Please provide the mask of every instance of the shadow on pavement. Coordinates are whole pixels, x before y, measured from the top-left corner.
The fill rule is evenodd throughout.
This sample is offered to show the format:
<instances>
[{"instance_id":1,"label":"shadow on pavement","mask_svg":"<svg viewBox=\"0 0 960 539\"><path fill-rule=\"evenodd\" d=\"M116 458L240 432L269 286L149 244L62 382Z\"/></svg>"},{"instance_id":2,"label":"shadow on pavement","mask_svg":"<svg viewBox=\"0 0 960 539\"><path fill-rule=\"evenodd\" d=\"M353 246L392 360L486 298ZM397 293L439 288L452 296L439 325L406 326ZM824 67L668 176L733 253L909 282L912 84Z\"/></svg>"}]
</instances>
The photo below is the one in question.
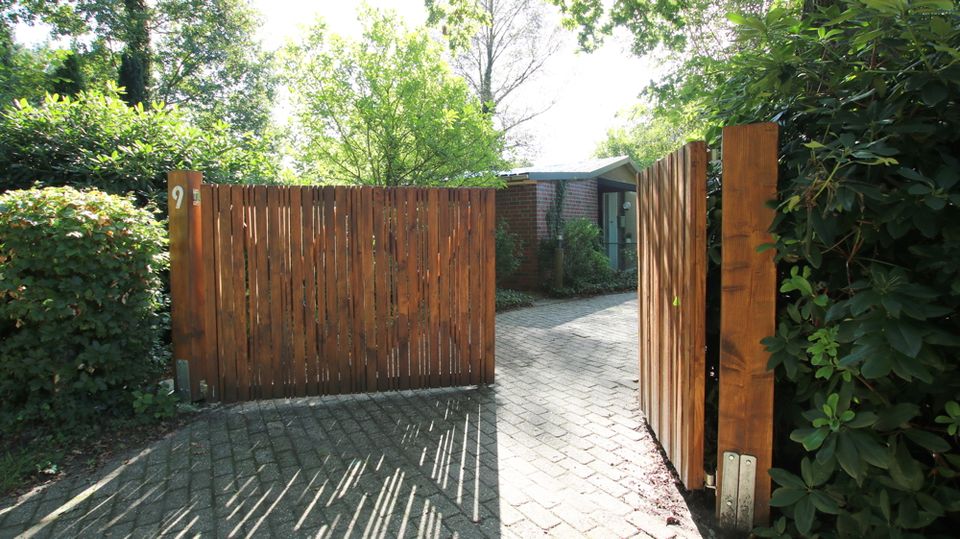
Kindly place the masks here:
<instances>
[{"instance_id":1,"label":"shadow on pavement","mask_svg":"<svg viewBox=\"0 0 960 539\"><path fill-rule=\"evenodd\" d=\"M496 404L491 390L462 388L244 403L209 412L189 426L96 476L64 481L0 513L0 537L119 536L193 536L197 534L225 537L275 536L280 537L452 537L500 537Z\"/></svg>"}]
</instances>

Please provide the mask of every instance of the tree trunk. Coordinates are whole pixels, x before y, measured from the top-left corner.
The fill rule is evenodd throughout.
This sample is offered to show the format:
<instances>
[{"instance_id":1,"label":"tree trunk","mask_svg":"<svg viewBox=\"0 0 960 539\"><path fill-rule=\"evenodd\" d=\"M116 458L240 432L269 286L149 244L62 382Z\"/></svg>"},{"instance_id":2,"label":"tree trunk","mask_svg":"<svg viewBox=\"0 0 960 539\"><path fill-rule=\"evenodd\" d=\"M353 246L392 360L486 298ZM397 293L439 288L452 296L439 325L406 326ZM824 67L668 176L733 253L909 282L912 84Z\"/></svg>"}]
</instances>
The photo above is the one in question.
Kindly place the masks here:
<instances>
[{"instance_id":1,"label":"tree trunk","mask_svg":"<svg viewBox=\"0 0 960 539\"><path fill-rule=\"evenodd\" d=\"M121 56L121 64L119 70L118 85L124 88L126 92L122 98L132 107L138 103L146 103L149 98L150 67L150 38L148 28L149 11L145 0L124 0L126 24L124 40L125 46Z\"/></svg>"}]
</instances>

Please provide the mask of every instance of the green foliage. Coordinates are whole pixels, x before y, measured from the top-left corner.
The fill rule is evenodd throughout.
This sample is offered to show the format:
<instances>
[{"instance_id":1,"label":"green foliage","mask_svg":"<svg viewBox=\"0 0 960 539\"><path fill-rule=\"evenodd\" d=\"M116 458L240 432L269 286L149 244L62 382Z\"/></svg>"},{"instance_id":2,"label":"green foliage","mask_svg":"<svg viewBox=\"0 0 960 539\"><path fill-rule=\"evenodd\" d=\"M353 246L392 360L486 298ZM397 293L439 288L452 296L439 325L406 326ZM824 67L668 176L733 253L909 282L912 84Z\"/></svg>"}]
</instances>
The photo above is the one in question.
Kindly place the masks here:
<instances>
[{"instance_id":1,"label":"green foliage","mask_svg":"<svg viewBox=\"0 0 960 539\"><path fill-rule=\"evenodd\" d=\"M640 105L630 110L624 125L609 129L605 139L599 143L595 151L596 157L611 157L628 155L639 168L643 169L653 164L661 158L676 150L688 140L696 139L696 132L691 128L683 126L677 119L661 115L654 115L648 107Z\"/></svg>"},{"instance_id":2,"label":"green foliage","mask_svg":"<svg viewBox=\"0 0 960 539\"><path fill-rule=\"evenodd\" d=\"M514 290L497 288L495 302L497 312L509 310L528 306L532 305L534 301L534 297L523 292Z\"/></svg>"},{"instance_id":3,"label":"green foliage","mask_svg":"<svg viewBox=\"0 0 960 539\"><path fill-rule=\"evenodd\" d=\"M563 269L564 273L563 288L555 289L553 276L555 265L557 242L553 240L542 241L539 250L539 263L544 284L548 292L552 295L564 297L597 294L636 288L636 271L617 272L610 268L609 260L602 250L600 228L594 223L586 219L573 219L563 223Z\"/></svg>"},{"instance_id":4,"label":"green foliage","mask_svg":"<svg viewBox=\"0 0 960 539\"><path fill-rule=\"evenodd\" d=\"M126 88L125 99L132 103L157 101L180 106L196 124L208 127L224 120L236 134L251 131L261 135L267 130L277 81L273 58L254 37L261 23L248 0L106 0L65 1L33 0L14 2L0 0L0 25L6 24L7 30L17 23L32 24L42 22L50 24L53 37L71 38L71 48L83 59L87 88L102 89L117 81ZM54 91L47 85L16 83L8 97L12 99L42 97L45 91ZM4 96L4 73L18 78L18 71L5 69L5 63L0 60L0 96Z\"/></svg>"},{"instance_id":5,"label":"green foliage","mask_svg":"<svg viewBox=\"0 0 960 539\"><path fill-rule=\"evenodd\" d=\"M693 51L703 55L722 49L728 34L728 27L721 21L724 14L731 11L744 12L755 12L772 4L764 0L687 0L680 2L664 0L569 0L548 0L562 9L566 26L578 29L580 46L587 50L593 50L617 27L626 28L633 36L633 52L639 56L661 49L672 51Z\"/></svg>"},{"instance_id":6,"label":"green foliage","mask_svg":"<svg viewBox=\"0 0 960 539\"><path fill-rule=\"evenodd\" d=\"M407 31L395 16L369 11L361 15L364 26L363 38L354 42L327 33L322 25L315 26L305 42L287 50L290 79L297 104L300 128L297 160L304 176L314 180L389 186L408 185L499 185L493 174L500 164L501 138L479 102L470 92L463 80L452 75L444 60L442 47L430 39L424 30Z\"/></svg>"},{"instance_id":7,"label":"green foliage","mask_svg":"<svg viewBox=\"0 0 960 539\"><path fill-rule=\"evenodd\" d=\"M496 278L497 282L499 283L513 275L522 263L523 259L523 243L517 234L510 231L507 222L501 219L495 231Z\"/></svg>"},{"instance_id":8,"label":"green foliage","mask_svg":"<svg viewBox=\"0 0 960 539\"><path fill-rule=\"evenodd\" d=\"M704 106L709 139L716 141L720 126L773 119L781 124L780 192L773 244L783 273L778 332L765 340L777 375L778 423L795 425L778 450L779 468L771 473L778 486L771 501L783 514L763 535L920 537L955 534L954 516L960 511L960 441L957 436L960 369L956 361L960 339L960 144L960 16L953 2L839 2L803 11L775 8L761 15L733 14L739 33L726 58L695 58L688 77L681 73L663 96L668 107L692 98Z\"/></svg>"},{"instance_id":9,"label":"green foliage","mask_svg":"<svg viewBox=\"0 0 960 539\"><path fill-rule=\"evenodd\" d=\"M76 98L48 96L38 107L23 101L0 111L0 191L25 188L37 183L46 186L71 185L81 187L94 187L116 194L134 192L141 202L152 201L163 207L166 203L166 174L172 169L193 169L203 171L206 180L214 183L271 182L278 177L278 165L268 157L268 142L258 137L234 135L223 124L204 130L190 126L178 110L159 107L128 107L113 94L81 93Z\"/></svg>"},{"instance_id":10,"label":"green foliage","mask_svg":"<svg viewBox=\"0 0 960 539\"><path fill-rule=\"evenodd\" d=\"M74 96L86 89L86 82L81 63L80 56L72 51L66 51L65 57L62 63L53 73L53 80L52 93L67 96Z\"/></svg>"},{"instance_id":11,"label":"green foliage","mask_svg":"<svg viewBox=\"0 0 960 539\"><path fill-rule=\"evenodd\" d=\"M158 337L158 316L162 287L159 274L167 265L163 226L153 218L149 209L138 209L131 200L98 192L63 187L12 191L0 196L0 411L0 424L5 428L18 428L37 423L52 425L89 421L118 406L128 410L130 392L152 379L162 367L150 356Z\"/></svg>"},{"instance_id":12,"label":"green foliage","mask_svg":"<svg viewBox=\"0 0 960 539\"><path fill-rule=\"evenodd\" d=\"M247 0L165 0L157 2L154 18L163 29L155 38L156 46L152 61L156 80L154 98L159 101L180 106L194 122L206 129L221 121L226 122L235 134L250 131L262 136L268 131L271 110L278 81L273 53L265 51L255 35L262 22Z\"/></svg>"},{"instance_id":13,"label":"green foliage","mask_svg":"<svg viewBox=\"0 0 960 539\"><path fill-rule=\"evenodd\" d=\"M146 391L136 390L132 392L133 401L132 404L134 413L137 415L159 420L168 419L175 417L177 413L179 400L175 393L167 388L163 387L158 387L153 391Z\"/></svg>"}]
</instances>

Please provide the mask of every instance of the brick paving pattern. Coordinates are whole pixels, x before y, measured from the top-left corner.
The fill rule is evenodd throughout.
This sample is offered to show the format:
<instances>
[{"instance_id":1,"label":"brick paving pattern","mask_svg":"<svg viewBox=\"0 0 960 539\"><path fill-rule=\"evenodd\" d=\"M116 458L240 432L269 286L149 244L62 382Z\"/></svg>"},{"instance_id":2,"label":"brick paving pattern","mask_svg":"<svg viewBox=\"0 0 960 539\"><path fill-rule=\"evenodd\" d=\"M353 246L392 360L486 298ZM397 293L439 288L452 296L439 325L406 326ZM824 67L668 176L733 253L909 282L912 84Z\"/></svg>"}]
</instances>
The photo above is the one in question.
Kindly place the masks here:
<instances>
[{"instance_id":1,"label":"brick paving pattern","mask_svg":"<svg viewBox=\"0 0 960 539\"><path fill-rule=\"evenodd\" d=\"M638 411L636 389L636 300L630 293L539 306L497 315L497 385L490 387L266 401L229 406L205 412L195 422L92 476L68 478L0 508L0 537L268 537L691 537L700 536ZM679 525L665 526L667 516L679 519Z\"/></svg>"}]
</instances>

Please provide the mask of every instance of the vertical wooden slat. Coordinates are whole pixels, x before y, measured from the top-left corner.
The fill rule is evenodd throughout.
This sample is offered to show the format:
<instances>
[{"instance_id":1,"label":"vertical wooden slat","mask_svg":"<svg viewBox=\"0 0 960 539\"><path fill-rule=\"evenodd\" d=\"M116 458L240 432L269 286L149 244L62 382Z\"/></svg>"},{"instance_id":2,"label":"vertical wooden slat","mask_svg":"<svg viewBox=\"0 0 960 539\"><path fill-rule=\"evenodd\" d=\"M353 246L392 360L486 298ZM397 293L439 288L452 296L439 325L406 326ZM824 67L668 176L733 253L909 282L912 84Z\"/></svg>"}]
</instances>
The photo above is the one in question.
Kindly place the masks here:
<instances>
[{"instance_id":1,"label":"vertical wooden slat","mask_svg":"<svg viewBox=\"0 0 960 539\"><path fill-rule=\"evenodd\" d=\"M335 266L335 278L327 284L336 294L335 308L332 312L334 319L334 327L337 350L335 369L331 373L331 379L334 393L347 393L351 391L351 378L349 374L350 363L349 320L344 315L349 312L349 300L346 269L347 265L346 222L346 190L341 188L334 188L334 226L335 238L331 248L334 254Z\"/></svg>"},{"instance_id":2,"label":"vertical wooden slat","mask_svg":"<svg viewBox=\"0 0 960 539\"><path fill-rule=\"evenodd\" d=\"M317 330L318 316L318 306L316 286L318 266L316 262L316 251L317 245L315 233L316 214L315 199L317 189L305 187L301 195L303 227L303 252L304 308L305 395L315 395L319 394L317 369L318 353Z\"/></svg>"},{"instance_id":3,"label":"vertical wooden slat","mask_svg":"<svg viewBox=\"0 0 960 539\"><path fill-rule=\"evenodd\" d=\"M469 384L469 329L467 297L469 293L469 248L468 243L469 189L460 189L456 191L458 202L458 240L456 252L457 265L456 269L457 277L457 326L459 367L458 372L458 385Z\"/></svg>"},{"instance_id":4,"label":"vertical wooden slat","mask_svg":"<svg viewBox=\"0 0 960 539\"><path fill-rule=\"evenodd\" d=\"M377 351L378 344L376 332L376 311L378 307L375 301L375 283L374 262L375 252L373 187L363 187L361 191L359 214L359 240L361 244L361 281L363 285L363 298L364 302L363 319L363 337L364 351L363 358L366 377L365 387L367 391L374 391L378 390L377 381Z\"/></svg>"},{"instance_id":5,"label":"vertical wooden slat","mask_svg":"<svg viewBox=\"0 0 960 539\"><path fill-rule=\"evenodd\" d=\"M229 190L231 203L230 216L232 235L231 258L231 278L232 286L227 290L233 294L234 316L234 325L237 400L249 400L249 384L250 378L248 361L249 339L246 320L247 309L246 262L246 253L247 233L244 216L244 198L242 186L229 186Z\"/></svg>"},{"instance_id":6,"label":"vertical wooden slat","mask_svg":"<svg viewBox=\"0 0 960 539\"><path fill-rule=\"evenodd\" d=\"M280 224L279 228L281 243L281 259L280 263L281 275L281 300L282 326L281 341L283 364L283 396L288 397L295 395L295 362L293 341L294 337L293 308L292 296L294 288L292 275L291 220L291 188L286 186L279 187L281 193L280 202Z\"/></svg>"},{"instance_id":7,"label":"vertical wooden slat","mask_svg":"<svg viewBox=\"0 0 960 539\"><path fill-rule=\"evenodd\" d=\"M407 228L407 254L408 258L407 277L408 311L409 328L410 388L421 388L420 341L419 334L420 330L419 265L419 212L416 188L405 188L408 221Z\"/></svg>"},{"instance_id":8,"label":"vertical wooden slat","mask_svg":"<svg viewBox=\"0 0 960 539\"><path fill-rule=\"evenodd\" d=\"M348 269L350 290L351 346L352 365L351 376L353 380L353 392L361 392L366 391L366 379L364 355L363 330L363 289L361 264L360 260L362 245L359 232L360 207L360 188L349 188L348 193L349 209L348 218L349 240L349 265Z\"/></svg>"},{"instance_id":9,"label":"vertical wooden slat","mask_svg":"<svg viewBox=\"0 0 960 539\"><path fill-rule=\"evenodd\" d=\"M646 343L648 336L648 308L647 285L646 280L648 273L647 265L649 260L646 251L648 244L646 229L647 201L647 190L650 185L646 169L637 174L637 207L636 211L637 223L638 275L638 353L639 389L641 408L646 414L649 409L649 404L647 396L649 394L647 369L648 353Z\"/></svg>"},{"instance_id":10,"label":"vertical wooden slat","mask_svg":"<svg viewBox=\"0 0 960 539\"><path fill-rule=\"evenodd\" d=\"M398 316L397 323L398 381L400 389L410 389L410 357L409 324L410 313L408 273L410 269L411 256L408 242L409 230L409 224L411 219L410 210L407 205L406 189L396 189L394 191L398 216L396 230L396 254L398 258L397 287L397 294Z\"/></svg>"},{"instance_id":11,"label":"vertical wooden slat","mask_svg":"<svg viewBox=\"0 0 960 539\"><path fill-rule=\"evenodd\" d=\"M292 322L293 372L294 391L297 396L306 396L307 376L305 338L306 293L305 289L303 261L304 239L303 193L306 188L298 187L290 187L290 251L292 288L291 293Z\"/></svg>"},{"instance_id":12,"label":"vertical wooden slat","mask_svg":"<svg viewBox=\"0 0 960 539\"><path fill-rule=\"evenodd\" d=\"M263 395L278 398L283 396L285 381L283 365L283 335L282 288L283 284L281 259L283 255L282 246L281 216L280 203L281 193L280 188L275 187L266 189L267 198L266 203L267 231L267 278L269 285L269 296L267 326L270 330L271 353L268 357L263 358L264 364L269 363L271 372L271 386L263 388Z\"/></svg>"},{"instance_id":13,"label":"vertical wooden slat","mask_svg":"<svg viewBox=\"0 0 960 539\"><path fill-rule=\"evenodd\" d=\"M272 394L272 388L275 375L272 362L273 348L271 317L271 300L269 254L269 217L267 203L268 199L267 186L254 186L253 191L253 209L255 224L255 255L257 268L256 281L257 298L256 309L256 348L252 364L254 376L258 381L253 393L259 398L269 398Z\"/></svg>"},{"instance_id":14,"label":"vertical wooden slat","mask_svg":"<svg viewBox=\"0 0 960 539\"><path fill-rule=\"evenodd\" d=\"M482 261L485 265L484 282L484 295L482 299L484 307L483 361L484 383L492 385L495 381L495 344L496 324L495 320L496 258L495 240L496 214L495 190L489 189L484 192L485 200L484 208L485 224L485 255Z\"/></svg>"},{"instance_id":15,"label":"vertical wooden slat","mask_svg":"<svg viewBox=\"0 0 960 539\"><path fill-rule=\"evenodd\" d=\"M218 254L217 265L220 270L220 321L223 331L220 341L220 371L222 379L222 394L224 402L234 402L237 398L237 379L236 348L238 337L236 333L235 297L233 293L232 221L231 217L232 203L230 186L220 185L216 187L218 200Z\"/></svg>"},{"instance_id":16,"label":"vertical wooden slat","mask_svg":"<svg viewBox=\"0 0 960 539\"><path fill-rule=\"evenodd\" d=\"M258 261L256 246L256 217L254 186L246 186L242 188L243 198L243 216L245 225L244 244L247 268L246 279L247 302L246 321L248 335L247 368L248 377L246 381L246 386L244 399L248 400L256 398L259 385L258 372L256 366L257 351L259 347L259 338L257 312L259 302L257 285Z\"/></svg>"},{"instance_id":17,"label":"vertical wooden slat","mask_svg":"<svg viewBox=\"0 0 960 539\"><path fill-rule=\"evenodd\" d=\"M204 292L205 296L203 326L204 330L203 349L204 378L208 388L207 400L213 402L219 401L221 397L217 332L217 316L216 277L217 271L215 254L216 246L214 238L216 209L217 200L210 185L201 185L201 219L203 250L202 256Z\"/></svg>"},{"instance_id":18,"label":"vertical wooden slat","mask_svg":"<svg viewBox=\"0 0 960 539\"><path fill-rule=\"evenodd\" d=\"M453 382L451 372L452 361L451 354L451 316L452 294L453 288L450 269L452 228L453 224L451 217L452 209L451 199L452 195L450 191L443 191L440 195L440 222L439 226L440 254L440 264L438 273L440 284L439 290L440 312L439 334L440 342L440 386L450 386Z\"/></svg>"},{"instance_id":19,"label":"vertical wooden slat","mask_svg":"<svg viewBox=\"0 0 960 539\"><path fill-rule=\"evenodd\" d=\"M377 383L377 388L380 392L389 388L387 374L388 370L389 352L387 345L387 333L390 321L389 317L391 312L389 300L388 281L389 264L388 259L388 245L389 237L387 231L388 212L385 197L385 193L383 189L378 188L373 190L373 224L375 247L374 263L375 279L375 322L377 345L376 363Z\"/></svg>"},{"instance_id":20,"label":"vertical wooden slat","mask_svg":"<svg viewBox=\"0 0 960 539\"><path fill-rule=\"evenodd\" d=\"M440 343L440 331L439 327L441 320L439 311L440 295L439 268L440 246L439 214L440 190L430 188L427 192L427 261L428 287L428 332L429 354L430 386L436 387L440 386L441 356L439 351Z\"/></svg>"},{"instance_id":21,"label":"vertical wooden slat","mask_svg":"<svg viewBox=\"0 0 960 539\"><path fill-rule=\"evenodd\" d=\"M720 377L718 447L718 458L725 450L756 456L757 464L754 515L756 524L766 524L769 515L770 479L766 472L772 465L774 376L767 368L769 356L760 340L775 333L776 273L773 249L758 253L756 247L772 241L768 229L776 212L765 203L776 198L778 128L773 122L723 128L723 211L722 236Z\"/></svg>"},{"instance_id":22,"label":"vertical wooden slat","mask_svg":"<svg viewBox=\"0 0 960 539\"><path fill-rule=\"evenodd\" d=\"M468 354L470 366L469 383L473 385L481 383L481 364L480 331L483 318L481 310L483 306L483 297L480 289L483 270L483 261L480 257L482 249L481 244L483 237L482 223L480 213L480 189L469 189L469 243L467 247L469 258L468 268L469 272L469 294L467 301L469 332Z\"/></svg>"},{"instance_id":23,"label":"vertical wooden slat","mask_svg":"<svg viewBox=\"0 0 960 539\"><path fill-rule=\"evenodd\" d=\"M324 350L322 366L324 394L339 394L339 353L337 339L339 313L338 306L338 286L336 269L336 240L335 187L322 187L323 203L324 242L323 255L325 307Z\"/></svg>"},{"instance_id":24,"label":"vertical wooden slat","mask_svg":"<svg viewBox=\"0 0 960 539\"><path fill-rule=\"evenodd\" d=\"M687 426L685 445L689 466L684 482L688 489L699 489L704 481L703 459L704 455L705 394L706 300L707 251L706 236L706 181L707 151L704 142L693 142L687 146L688 200L687 218L688 226L687 232L689 271L687 301L690 305L684 308L689 320L683 333L690 336L684 341L688 344L687 359L689 366L689 377L686 383L688 399L686 407L690 414L685 418Z\"/></svg>"}]
</instances>

